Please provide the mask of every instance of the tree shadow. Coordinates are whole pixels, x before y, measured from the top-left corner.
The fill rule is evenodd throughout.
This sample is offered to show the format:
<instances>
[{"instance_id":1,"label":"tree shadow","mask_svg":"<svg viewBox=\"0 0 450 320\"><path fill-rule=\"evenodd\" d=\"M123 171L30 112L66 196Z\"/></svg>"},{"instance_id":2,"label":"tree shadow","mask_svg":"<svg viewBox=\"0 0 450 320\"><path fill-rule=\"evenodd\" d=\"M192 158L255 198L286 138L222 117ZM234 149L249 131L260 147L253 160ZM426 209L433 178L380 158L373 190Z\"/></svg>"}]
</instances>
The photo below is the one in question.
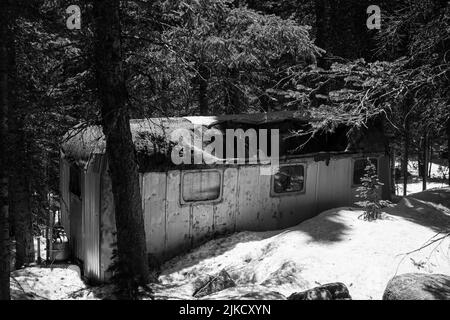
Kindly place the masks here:
<instances>
[{"instance_id":1,"label":"tree shadow","mask_svg":"<svg viewBox=\"0 0 450 320\"><path fill-rule=\"evenodd\" d=\"M412 222L429 228L438 233L441 232L448 232L450 228L450 189L438 189L426 191L408 196L404 198L394 207L385 209L385 212L391 215L404 218Z\"/></svg>"},{"instance_id":2,"label":"tree shadow","mask_svg":"<svg viewBox=\"0 0 450 320\"><path fill-rule=\"evenodd\" d=\"M326 244L331 244L337 242L343 241L347 239L346 235L350 228L345 220L345 217L338 211L345 210L353 211L353 208L336 208L322 213L309 219L304 221L296 226L287 229L282 233L289 232L297 232L299 231L311 237L310 242L316 242Z\"/></svg>"}]
</instances>

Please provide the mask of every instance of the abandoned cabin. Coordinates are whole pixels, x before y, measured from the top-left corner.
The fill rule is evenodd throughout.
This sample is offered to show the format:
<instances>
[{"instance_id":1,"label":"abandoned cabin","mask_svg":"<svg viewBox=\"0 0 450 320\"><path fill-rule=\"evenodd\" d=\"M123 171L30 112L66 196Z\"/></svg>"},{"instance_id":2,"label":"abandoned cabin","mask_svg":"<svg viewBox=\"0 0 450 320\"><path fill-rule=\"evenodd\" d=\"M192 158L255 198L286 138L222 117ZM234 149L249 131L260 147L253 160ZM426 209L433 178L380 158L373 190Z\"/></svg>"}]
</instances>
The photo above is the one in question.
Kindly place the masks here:
<instances>
[{"instance_id":1,"label":"abandoned cabin","mask_svg":"<svg viewBox=\"0 0 450 320\"><path fill-rule=\"evenodd\" d=\"M140 174L140 182L148 253L155 259L161 262L217 236L240 231L260 231L280 229L293 226L330 208L352 205L356 200L357 191L368 157L375 164L380 179L384 184L380 190L382 198L387 199L390 194L390 163L382 127L377 121L359 130L340 124L331 132L325 131L312 135L298 133L309 131L313 120L296 112L276 112L258 114L171 118L155 118L131 121L131 130L137 154ZM70 241L73 258L82 264L85 277L104 282L111 276L108 269L111 263L115 239L115 221L113 197L105 152L105 141L100 125L84 128L75 128L69 132L61 148L60 174L61 202L61 220ZM192 164L174 165L169 154L174 142L170 140L171 132L180 128L191 130L193 125L217 129L224 133L228 129L279 129L279 170L271 175L261 175L260 171L271 164L229 161L219 164Z\"/></svg>"}]
</instances>

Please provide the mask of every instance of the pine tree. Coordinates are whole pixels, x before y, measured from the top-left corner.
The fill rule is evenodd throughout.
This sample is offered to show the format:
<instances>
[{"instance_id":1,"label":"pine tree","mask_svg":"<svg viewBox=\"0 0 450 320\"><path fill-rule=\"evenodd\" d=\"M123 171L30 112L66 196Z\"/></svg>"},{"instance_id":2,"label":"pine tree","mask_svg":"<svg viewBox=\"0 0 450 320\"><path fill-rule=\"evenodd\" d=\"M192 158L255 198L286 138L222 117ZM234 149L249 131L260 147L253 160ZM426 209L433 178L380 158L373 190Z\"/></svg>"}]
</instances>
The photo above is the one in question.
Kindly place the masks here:
<instances>
[{"instance_id":1,"label":"pine tree","mask_svg":"<svg viewBox=\"0 0 450 320\"><path fill-rule=\"evenodd\" d=\"M379 192L379 188L383 185L379 180L376 167L368 157L366 167L364 168L365 173L361 180L362 185L357 188L358 195L357 197L363 200L355 203L364 209L364 212L362 216L364 220L372 221L380 218L381 214L381 201Z\"/></svg>"}]
</instances>

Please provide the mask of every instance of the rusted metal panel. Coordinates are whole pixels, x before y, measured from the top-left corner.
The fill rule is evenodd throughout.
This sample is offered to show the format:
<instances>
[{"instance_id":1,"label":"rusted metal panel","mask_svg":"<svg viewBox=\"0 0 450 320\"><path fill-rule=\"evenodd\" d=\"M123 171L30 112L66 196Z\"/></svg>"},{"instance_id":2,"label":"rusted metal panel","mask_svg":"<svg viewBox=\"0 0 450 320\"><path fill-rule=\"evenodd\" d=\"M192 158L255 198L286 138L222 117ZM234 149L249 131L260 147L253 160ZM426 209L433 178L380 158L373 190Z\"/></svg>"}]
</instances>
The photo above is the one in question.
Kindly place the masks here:
<instances>
[{"instance_id":1,"label":"rusted metal panel","mask_svg":"<svg viewBox=\"0 0 450 320\"><path fill-rule=\"evenodd\" d=\"M193 246L197 246L207 240L212 238L213 234L214 216L214 205L208 203L204 204L196 204L190 205L191 213L192 217L190 230L191 244Z\"/></svg>"},{"instance_id":2,"label":"rusted metal panel","mask_svg":"<svg viewBox=\"0 0 450 320\"><path fill-rule=\"evenodd\" d=\"M190 225L190 231L191 245L196 246L213 237L214 233L214 212L223 201L222 195L223 189L223 169L217 170L200 170L186 171L182 172L181 193L181 203L190 207L191 220Z\"/></svg>"},{"instance_id":3,"label":"rusted metal panel","mask_svg":"<svg viewBox=\"0 0 450 320\"><path fill-rule=\"evenodd\" d=\"M236 224L237 199L238 181L238 170L235 168L226 168L223 173L223 182L222 201L218 203L214 204L213 208L214 220L213 224L214 228L214 235L221 235L234 232Z\"/></svg>"},{"instance_id":4,"label":"rusted metal panel","mask_svg":"<svg viewBox=\"0 0 450 320\"><path fill-rule=\"evenodd\" d=\"M261 170L263 170L263 167L257 167L258 183L257 187L253 186L253 191L256 203L254 209L252 210L256 210L256 215L257 219L254 223L254 227L250 230L269 230L274 229L278 226L279 222L280 212L279 210L280 198L276 197L271 197L272 175L261 175ZM268 165L266 168L269 169Z\"/></svg>"},{"instance_id":5,"label":"rusted metal panel","mask_svg":"<svg viewBox=\"0 0 450 320\"><path fill-rule=\"evenodd\" d=\"M239 166L238 195L238 208L236 216L236 230L255 230L255 226L259 225L260 211L260 202L258 188L259 188L260 168L256 166Z\"/></svg>"},{"instance_id":6,"label":"rusted metal panel","mask_svg":"<svg viewBox=\"0 0 450 320\"><path fill-rule=\"evenodd\" d=\"M144 205L143 207L147 249L148 253L152 254L156 257L162 257L165 249L166 225L166 186L167 176L165 172L161 173L153 172L144 174L142 180L142 189L141 191Z\"/></svg>"},{"instance_id":7,"label":"rusted metal panel","mask_svg":"<svg viewBox=\"0 0 450 320\"><path fill-rule=\"evenodd\" d=\"M181 175L180 171L169 171L167 174L167 190L166 192L168 196L166 200L166 231L165 256L169 257L191 247L190 236L191 211L189 205L180 205L180 191Z\"/></svg>"}]
</instances>

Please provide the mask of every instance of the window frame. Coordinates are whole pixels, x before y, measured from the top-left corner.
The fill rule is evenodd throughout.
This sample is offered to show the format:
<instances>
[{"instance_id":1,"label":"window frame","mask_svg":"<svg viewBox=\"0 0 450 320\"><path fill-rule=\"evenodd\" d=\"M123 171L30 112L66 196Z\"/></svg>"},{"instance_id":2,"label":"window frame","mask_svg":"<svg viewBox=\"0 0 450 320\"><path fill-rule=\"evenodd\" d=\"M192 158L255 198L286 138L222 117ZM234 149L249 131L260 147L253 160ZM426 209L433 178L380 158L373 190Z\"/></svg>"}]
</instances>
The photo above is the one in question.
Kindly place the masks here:
<instances>
[{"instance_id":1,"label":"window frame","mask_svg":"<svg viewBox=\"0 0 450 320\"><path fill-rule=\"evenodd\" d=\"M183 207L184 206L203 204L210 204L222 202L223 198L223 170L215 169L198 169L196 170L183 170L181 171L180 180L180 191L179 195L180 203ZM216 172L219 174L220 182L220 187L219 194L218 198L210 200L195 200L193 201L185 200L183 195L184 183L184 178L185 174L199 173L203 173L201 172Z\"/></svg>"},{"instance_id":2,"label":"window frame","mask_svg":"<svg viewBox=\"0 0 450 320\"><path fill-rule=\"evenodd\" d=\"M302 190L296 191L287 192L283 192L279 193L275 192L275 174L272 174L271 177L270 196L273 197L296 196L295 195L305 194L306 193L307 171L307 167L308 167L306 162L303 162L299 163L284 163L279 165L280 169L282 167L287 167L302 166L303 168L303 186Z\"/></svg>"},{"instance_id":3,"label":"window frame","mask_svg":"<svg viewBox=\"0 0 450 320\"><path fill-rule=\"evenodd\" d=\"M355 162L359 160L367 160L367 158L374 159L376 159L376 163L377 175L379 179L380 177L379 168L380 160L380 156L359 156L361 157L352 158L351 177L351 187L354 188L359 187L363 184L362 183L356 184L354 183L355 167Z\"/></svg>"}]
</instances>

